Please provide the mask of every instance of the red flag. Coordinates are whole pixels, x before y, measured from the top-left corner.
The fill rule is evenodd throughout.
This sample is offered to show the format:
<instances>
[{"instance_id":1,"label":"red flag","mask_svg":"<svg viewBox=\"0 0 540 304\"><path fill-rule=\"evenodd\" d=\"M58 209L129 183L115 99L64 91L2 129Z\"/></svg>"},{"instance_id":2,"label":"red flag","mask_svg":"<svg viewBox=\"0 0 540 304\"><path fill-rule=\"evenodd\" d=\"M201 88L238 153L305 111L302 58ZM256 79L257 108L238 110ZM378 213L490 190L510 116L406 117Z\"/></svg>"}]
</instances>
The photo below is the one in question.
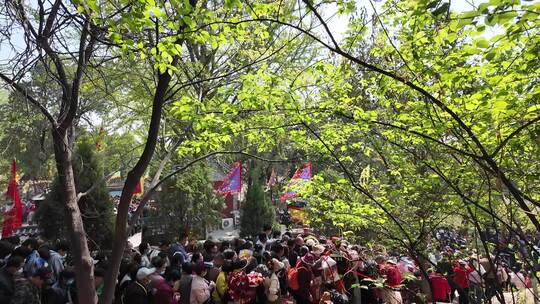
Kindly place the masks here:
<instances>
[{"instance_id":1,"label":"red flag","mask_svg":"<svg viewBox=\"0 0 540 304\"><path fill-rule=\"evenodd\" d=\"M242 186L242 164L239 160L233 164L233 167L225 180L223 180L221 185L218 191L223 195L227 195L241 192Z\"/></svg>"},{"instance_id":2,"label":"red flag","mask_svg":"<svg viewBox=\"0 0 540 304\"><path fill-rule=\"evenodd\" d=\"M11 172L11 176L6 194L7 197L13 202L13 206L9 210L5 212L4 216L4 220L2 232L2 237L8 237L12 235L14 229L19 228L22 224L22 204L19 193L17 185L16 163L13 159Z\"/></svg>"},{"instance_id":3,"label":"red flag","mask_svg":"<svg viewBox=\"0 0 540 304\"><path fill-rule=\"evenodd\" d=\"M137 184L134 190L134 195L142 195L144 191L144 177L141 177L141 178Z\"/></svg>"}]
</instances>

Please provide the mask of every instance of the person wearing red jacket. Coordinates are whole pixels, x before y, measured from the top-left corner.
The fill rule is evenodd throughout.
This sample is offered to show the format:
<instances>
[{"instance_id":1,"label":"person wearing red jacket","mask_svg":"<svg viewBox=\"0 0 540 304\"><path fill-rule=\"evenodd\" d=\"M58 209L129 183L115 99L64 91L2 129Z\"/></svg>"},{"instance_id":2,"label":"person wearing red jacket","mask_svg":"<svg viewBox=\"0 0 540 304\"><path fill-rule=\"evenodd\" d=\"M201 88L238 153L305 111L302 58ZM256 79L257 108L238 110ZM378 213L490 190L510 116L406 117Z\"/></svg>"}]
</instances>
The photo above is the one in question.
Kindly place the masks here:
<instances>
[{"instance_id":1,"label":"person wearing red jacket","mask_svg":"<svg viewBox=\"0 0 540 304\"><path fill-rule=\"evenodd\" d=\"M430 273L429 278L432 289L432 302L445 302L449 303L450 301L451 288L446 277L438 273Z\"/></svg>"},{"instance_id":2,"label":"person wearing red jacket","mask_svg":"<svg viewBox=\"0 0 540 304\"><path fill-rule=\"evenodd\" d=\"M396 264L392 261L388 260L383 256L378 256L375 260L378 265L379 275L385 278L385 287L379 290L379 296L383 302L391 304L397 304L403 302L400 291L401 277L401 273L399 269Z\"/></svg>"},{"instance_id":3,"label":"person wearing red jacket","mask_svg":"<svg viewBox=\"0 0 540 304\"><path fill-rule=\"evenodd\" d=\"M468 266L466 262L462 260L459 260L458 263L453 266L454 275L453 279L457 286L457 290L459 295L459 304L469 304L469 282L468 275L474 270Z\"/></svg>"}]
</instances>

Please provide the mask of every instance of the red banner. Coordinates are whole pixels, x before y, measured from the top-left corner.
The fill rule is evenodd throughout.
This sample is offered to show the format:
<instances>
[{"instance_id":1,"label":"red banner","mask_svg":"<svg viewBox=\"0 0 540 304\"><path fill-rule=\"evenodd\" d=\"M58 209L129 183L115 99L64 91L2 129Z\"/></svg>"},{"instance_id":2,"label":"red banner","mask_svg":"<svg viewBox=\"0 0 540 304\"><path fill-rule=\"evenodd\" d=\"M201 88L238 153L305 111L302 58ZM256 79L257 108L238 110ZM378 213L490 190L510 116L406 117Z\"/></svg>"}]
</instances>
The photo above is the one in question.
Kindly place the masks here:
<instances>
[{"instance_id":1,"label":"red banner","mask_svg":"<svg viewBox=\"0 0 540 304\"><path fill-rule=\"evenodd\" d=\"M19 193L17 185L16 163L13 159L11 172L11 176L6 194L9 200L13 202L13 206L4 213L4 220L2 232L2 236L3 238L11 236L14 230L18 228L22 225L22 204Z\"/></svg>"},{"instance_id":2,"label":"red banner","mask_svg":"<svg viewBox=\"0 0 540 304\"><path fill-rule=\"evenodd\" d=\"M238 161L233 164L233 167L225 180L224 179L218 190L222 195L226 195L241 192L242 184L242 165L240 161Z\"/></svg>"}]
</instances>

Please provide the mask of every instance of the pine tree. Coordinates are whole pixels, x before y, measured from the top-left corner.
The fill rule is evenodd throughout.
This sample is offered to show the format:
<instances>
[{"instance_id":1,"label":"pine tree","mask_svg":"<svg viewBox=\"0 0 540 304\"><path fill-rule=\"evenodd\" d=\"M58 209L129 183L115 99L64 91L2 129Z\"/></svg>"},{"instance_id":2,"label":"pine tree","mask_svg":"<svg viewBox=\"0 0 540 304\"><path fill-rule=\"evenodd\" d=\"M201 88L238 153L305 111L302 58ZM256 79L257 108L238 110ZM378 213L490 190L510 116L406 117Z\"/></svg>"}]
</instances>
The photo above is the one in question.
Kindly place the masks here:
<instances>
[{"instance_id":1,"label":"pine tree","mask_svg":"<svg viewBox=\"0 0 540 304\"><path fill-rule=\"evenodd\" d=\"M81 198L78 203L81 211L85 228L89 242L90 248L109 248L112 244L113 205L110 199L103 173L103 168L99 156L95 150L95 146L88 137L83 136L77 144L73 159L73 167L75 178L75 184L78 192L85 192L93 187L89 193ZM46 198L40 205L36 213L36 218L45 238L52 240L63 239L68 235L66 230L67 224L65 221L65 206L61 203L58 178L56 178L53 183L51 189Z\"/></svg>"},{"instance_id":2,"label":"pine tree","mask_svg":"<svg viewBox=\"0 0 540 304\"><path fill-rule=\"evenodd\" d=\"M260 169L252 166L252 168L249 173L248 186L245 202L241 205L240 232L242 237L255 236L261 232L264 225L268 225L273 226L275 219L275 208L267 197L263 189L263 181L260 173Z\"/></svg>"},{"instance_id":3,"label":"pine tree","mask_svg":"<svg viewBox=\"0 0 540 304\"><path fill-rule=\"evenodd\" d=\"M162 190L156 198L157 208L150 211L147 220L148 225L143 236L145 241L154 242L160 239L172 239L177 236L181 232L188 232L191 236L199 238L205 238L206 228L219 223L223 206L223 200L216 195L209 179L210 171L208 167L203 162L192 167L187 171L173 177L163 183Z\"/></svg>"}]
</instances>

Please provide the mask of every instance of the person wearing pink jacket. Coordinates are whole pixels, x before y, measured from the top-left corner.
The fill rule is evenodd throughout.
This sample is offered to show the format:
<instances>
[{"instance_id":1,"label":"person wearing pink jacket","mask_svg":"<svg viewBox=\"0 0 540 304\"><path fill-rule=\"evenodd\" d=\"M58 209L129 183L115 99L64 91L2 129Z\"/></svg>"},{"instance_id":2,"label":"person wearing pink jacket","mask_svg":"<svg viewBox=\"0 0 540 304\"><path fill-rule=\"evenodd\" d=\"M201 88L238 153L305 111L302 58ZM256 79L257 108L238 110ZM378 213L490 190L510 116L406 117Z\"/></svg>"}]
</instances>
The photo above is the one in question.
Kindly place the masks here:
<instances>
[{"instance_id":1,"label":"person wearing pink jacket","mask_svg":"<svg viewBox=\"0 0 540 304\"><path fill-rule=\"evenodd\" d=\"M215 287L215 282L209 282L204 278L206 274L206 270L205 266L203 262L198 262L200 263L195 264L193 268L193 276L191 285L190 304L202 304L206 302L210 297L212 292Z\"/></svg>"}]
</instances>

